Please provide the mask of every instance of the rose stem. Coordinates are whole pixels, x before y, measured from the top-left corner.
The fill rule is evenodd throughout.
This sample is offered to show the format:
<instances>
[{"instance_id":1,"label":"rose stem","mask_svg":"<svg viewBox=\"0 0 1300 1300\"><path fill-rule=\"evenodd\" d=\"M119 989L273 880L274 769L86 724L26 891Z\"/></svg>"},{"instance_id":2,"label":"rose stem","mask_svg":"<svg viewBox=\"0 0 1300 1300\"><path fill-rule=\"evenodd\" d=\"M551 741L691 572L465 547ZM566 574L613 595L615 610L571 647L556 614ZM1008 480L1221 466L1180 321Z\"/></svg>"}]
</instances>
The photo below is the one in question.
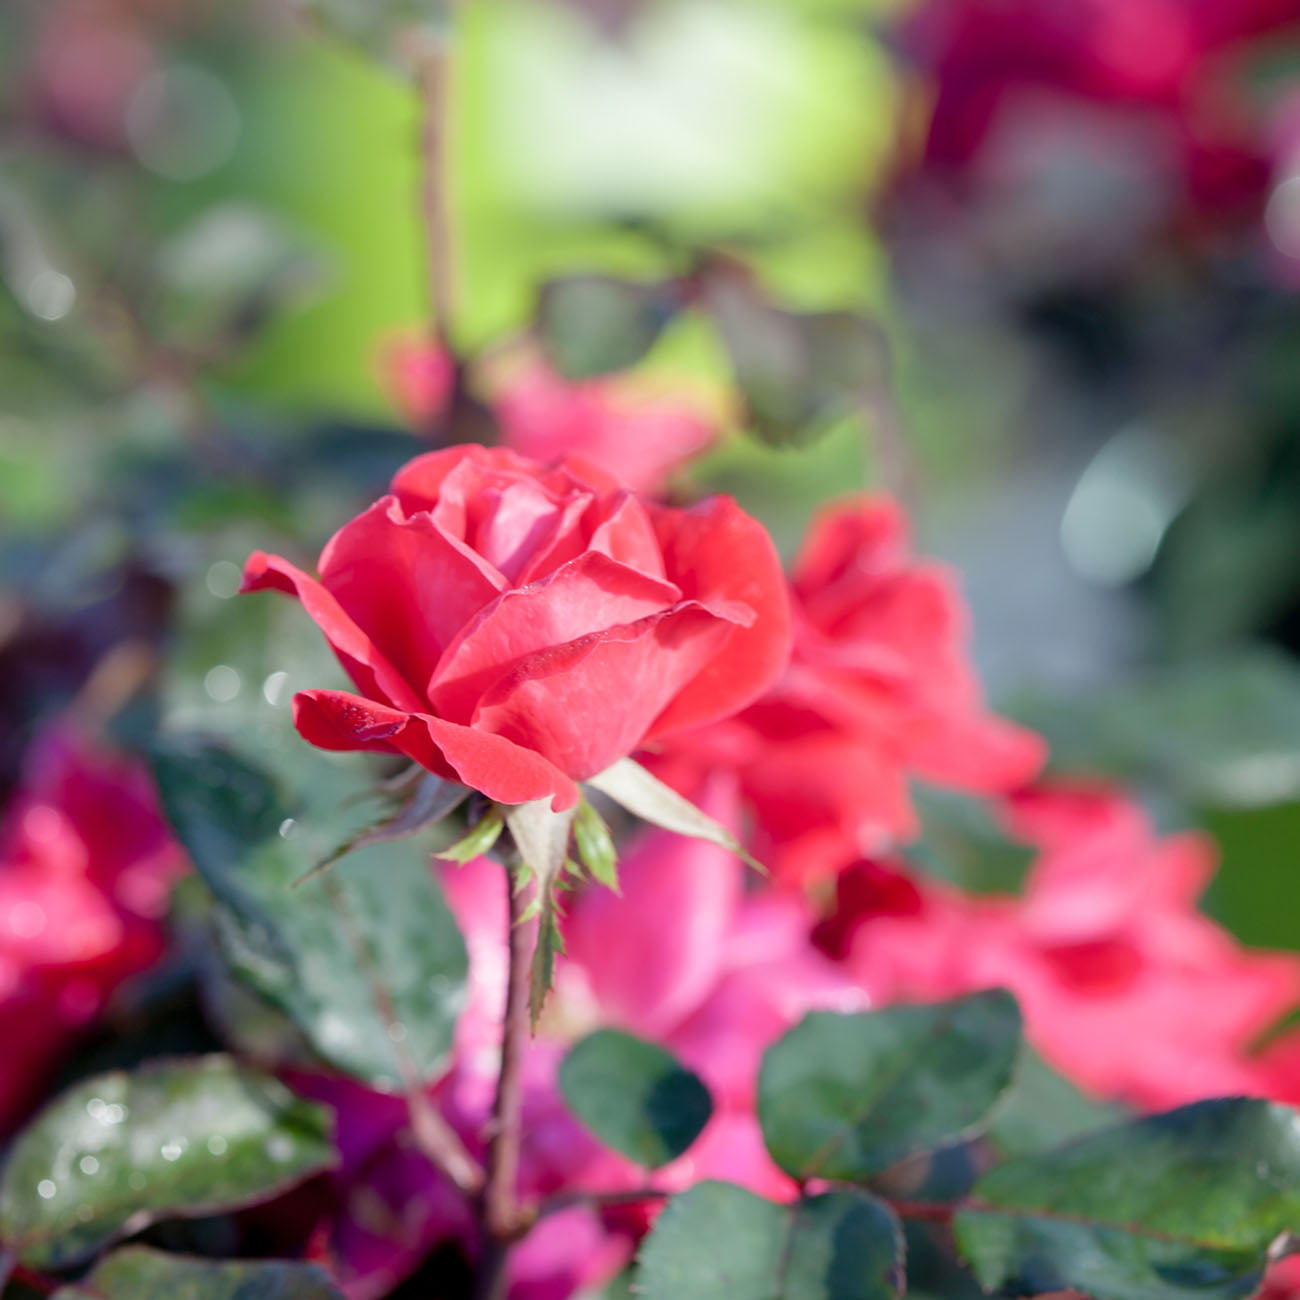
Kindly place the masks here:
<instances>
[{"instance_id":1,"label":"rose stem","mask_svg":"<svg viewBox=\"0 0 1300 1300\"><path fill-rule=\"evenodd\" d=\"M422 108L420 135L420 155L422 166L422 205L425 231L432 339L444 351L450 352L455 269L449 198L449 164L447 148L451 63L449 38L425 50L420 65L419 86Z\"/></svg>"},{"instance_id":2,"label":"rose stem","mask_svg":"<svg viewBox=\"0 0 1300 1300\"><path fill-rule=\"evenodd\" d=\"M529 1036L529 977L532 943L531 928L522 922L527 899L515 887L509 866L503 872L508 896L508 943L509 963L499 1076L491 1125L482 1213L485 1242L477 1289L477 1300L497 1300L505 1294L506 1277L505 1266L510 1243L519 1235L520 1215L516 1199L516 1183L522 1127L523 1067Z\"/></svg>"}]
</instances>

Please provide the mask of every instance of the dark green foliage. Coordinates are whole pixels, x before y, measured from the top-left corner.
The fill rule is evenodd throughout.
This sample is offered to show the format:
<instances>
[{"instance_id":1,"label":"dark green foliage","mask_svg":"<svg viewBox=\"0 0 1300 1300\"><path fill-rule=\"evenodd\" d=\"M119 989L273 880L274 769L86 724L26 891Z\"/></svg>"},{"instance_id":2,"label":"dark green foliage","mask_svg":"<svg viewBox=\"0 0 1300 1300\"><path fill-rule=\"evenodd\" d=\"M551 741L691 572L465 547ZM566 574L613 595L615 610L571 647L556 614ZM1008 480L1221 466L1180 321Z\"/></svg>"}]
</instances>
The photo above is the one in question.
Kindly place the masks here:
<instances>
[{"instance_id":1,"label":"dark green foliage","mask_svg":"<svg viewBox=\"0 0 1300 1300\"><path fill-rule=\"evenodd\" d=\"M561 1066L557 1082L569 1108L600 1140L647 1169L666 1164L688 1150L713 1113L711 1098L703 1082L662 1048L620 1031L598 1030L572 1047Z\"/></svg>"}]
</instances>

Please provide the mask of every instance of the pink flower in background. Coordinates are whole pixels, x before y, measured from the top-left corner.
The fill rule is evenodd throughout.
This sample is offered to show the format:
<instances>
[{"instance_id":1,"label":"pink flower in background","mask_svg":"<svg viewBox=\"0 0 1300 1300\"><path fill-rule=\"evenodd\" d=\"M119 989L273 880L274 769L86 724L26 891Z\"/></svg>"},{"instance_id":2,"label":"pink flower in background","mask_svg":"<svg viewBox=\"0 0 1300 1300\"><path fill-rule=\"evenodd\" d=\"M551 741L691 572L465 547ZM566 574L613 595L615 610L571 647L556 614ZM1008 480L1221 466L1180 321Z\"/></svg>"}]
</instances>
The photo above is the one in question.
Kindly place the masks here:
<instances>
[{"instance_id":1,"label":"pink flower in background","mask_svg":"<svg viewBox=\"0 0 1300 1300\"><path fill-rule=\"evenodd\" d=\"M501 443L522 455L549 462L569 455L595 465L632 490L650 494L661 493L671 473L716 440L719 428L703 402L686 394L652 388L647 380L619 374L583 381L567 381L539 358L505 366L493 384L490 406L500 426ZM454 369L451 358L428 343L404 339L389 345L382 358L386 382L407 422L417 430L425 430L444 411L453 391Z\"/></svg>"},{"instance_id":2,"label":"pink flower in background","mask_svg":"<svg viewBox=\"0 0 1300 1300\"><path fill-rule=\"evenodd\" d=\"M919 828L907 789L913 779L981 795L1010 792L1034 778L1046 754L1039 737L988 712L967 653L968 629L965 609L949 571L913 557L902 510L886 498L862 496L828 508L814 520L790 577L795 609L795 641L790 667L774 687L736 718L664 745L661 774L681 783L695 767L737 769L755 826L754 851L783 882L805 883L832 875L862 853L879 853L914 836Z\"/></svg>"},{"instance_id":3,"label":"pink flower in background","mask_svg":"<svg viewBox=\"0 0 1300 1300\"><path fill-rule=\"evenodd\" d=\"M1014 991L1024 1011L1030 1038L1055 1067L1095 1094L1157 1109L1212 1095L1272 1091L1252 1046L1300 996L1300 957L1248 951L1195 906L1213 871L1212 848L1200 834L1156 837L1141 810L1123 796L1105 788L1047 787L1013 797L1008 816L1013 833L1041 848L1023 897L970 898L944 886L912 880L885 864L861 863L840 879L837 917L821 931L822 942L845 960L874 1000L932 999L999 984Z\"/></svg>"},{"instance_id":4,"label":"pink flower in background","mask_svg":"<svg viewBox=\"0 0 1300 1300\"><path fill-rule=\"evenodd\" d=\"M559 964L554 992L528 1056L519 1194L527 1201L562 1191L622 1190L643 1185L647 1175L602 1148L568 1113L556 1091L555 1072L569 1044L598 1026L611 1025L664 1044L705 1079L714 1097L715 1115L690 1152L652 1178L657 1186L675 1190L707 1177L730 1178L766 1195L790 1196L794 1186L767 1158L754 1113L756 1072L763 1049L811 1008L853 1009L866 1004L861 990L810 944L811 913L796 896L745 893L741 862L715 845L648 831L620 864L621 896L595 887L572 899L564 927L568 954ZM344 1209L331 1228L331 1249L352 1300L380 1295L441 1240L457 1240L474 1251L472 1217L461 1199L405 1141L403 1105L350 1085L308 1086L340 1107ZM470 1003L458 1026L454 1065L432 1095L471 1149L481 1151L495 1087L506 970L506 909L501 866L484 858L442 874L447 895L467 938L471 965ZM600 1214L580 1207L547 1217L510 1260L512 1300L558 1300L608 1277L627 1260L646 1221L645 1210ZM735 800L716 784L703 801L714 816L732 818Z\"/></svg>"},{"instance_id":5,"label":"pink flower in background","mask_svg":"<svg viewBox=\"0 0 1300 1300\"><path fill-rule=\"evenodd\" d=\"M455 367L451 356L428 341L415 338L401 337L385 346L380 355L381 378L407 421L415 430L425 430L444 412L452 394L455 377Z\"/></svg>"},{"instance_id":6,"label":"pink flower in background","mask_svg":"<svg viewBox=\"0 0 1300 1300\"><path fill-rule=\"evenodd\" d=\"M160 920L167 906L169 889L184 860L161 819L144 770L95 748L69 724L47 730L30 752L23 783L6 807L0 833L0 1036L10 1046L0 1078L0 1132L9 1129L48 1086L50 1073L121 981L155 962L164 948Z\"/></svg>"},{"instance_id":7,"label":"pink flower in background","mask_svg":"<svg viewBox=\"0 0 1300 1300\"><path fill-rule=\"evenodd\" d=\"M668 393L654 393L620 375L572 383L565 380L540 361L519 367L501 385L493 401L505 444L526 455L545 460L568 454L591 461L633 490L648 493L662 492L669 473L708 447L718 435L715 424L687 398Z\"/></svg>"},{"instance_id":8,"label":"pink flower in background","mask_svg":"<svg viewBox=\"0 0 1300 1300\"><path fill-rule=\"evenodd\" d=\"M663 1043L707 1082L715 1102L715 1115L693 1149L665 1174L683 1187L703 1177L725 1177L768 1195L788 1195L792 1186L767 1158L754 1115L754 1085L763 1049L811 1009L861 1010L867 999L809 943L813 914L801 897L769 890L745 891L745 868L737 858L714 845L655 832L646 834L620 868L621 898L601 889L586 893L564 929L570 958L557 977L561 998L573 1006L590 1005L593 1019ZM738 819L735 798L722 782L713 782L698 802L718 820L733 826Z\"/></svg>"}]
</instances>

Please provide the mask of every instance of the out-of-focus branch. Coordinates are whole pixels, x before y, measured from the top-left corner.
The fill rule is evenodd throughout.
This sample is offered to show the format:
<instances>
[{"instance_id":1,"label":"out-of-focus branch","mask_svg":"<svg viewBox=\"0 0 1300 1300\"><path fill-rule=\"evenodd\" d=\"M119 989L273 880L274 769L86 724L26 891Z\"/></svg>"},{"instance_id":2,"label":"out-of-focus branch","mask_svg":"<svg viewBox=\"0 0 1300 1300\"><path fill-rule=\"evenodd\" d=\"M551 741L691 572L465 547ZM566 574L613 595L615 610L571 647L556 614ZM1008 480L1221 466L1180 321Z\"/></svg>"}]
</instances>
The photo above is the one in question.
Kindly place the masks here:
<instances>
[{"instance_id":1,"label":"out-of-focus branch","mask_svg":"<svg viewBox=\"0 0 1300 1300\"><path fill-rule=\"evenodd\" d=\"M427 269L433 341L449 351L455 296L455 265L452 221L450 212L448 147L450 88L452 63L450 42L445 40L429 46L422 52L419 69L419 88L421 104L420 156L422 165L421 198L425 232Z\"/></svg>"}]
</instances>

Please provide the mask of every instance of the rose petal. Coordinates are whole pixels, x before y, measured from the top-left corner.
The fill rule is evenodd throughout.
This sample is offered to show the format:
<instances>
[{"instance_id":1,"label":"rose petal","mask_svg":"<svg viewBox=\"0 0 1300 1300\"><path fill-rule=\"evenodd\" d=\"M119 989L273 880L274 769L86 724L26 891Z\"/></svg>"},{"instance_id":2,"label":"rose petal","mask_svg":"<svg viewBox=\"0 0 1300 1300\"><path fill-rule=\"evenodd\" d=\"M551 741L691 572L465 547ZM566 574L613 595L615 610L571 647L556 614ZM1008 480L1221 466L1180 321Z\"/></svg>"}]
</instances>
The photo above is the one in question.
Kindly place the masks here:
<instances>
[{"instance_id":1,"label":"rose petal","mask_svg":"<svg viewBox=\"0 0 1300 1300\"><path fill-rule=\"evenodd\" d=\"M624 493L592 534L589 543L590 549L602 551L631 567L658 578L665 578L664 560L652 520L643 503L630 493Z\"/></svg>"},{"instance_id":2,"label":"rose petal","mask_svg":"<svg viewBox=\"0 0 1300 1300\"><path fill-rule=\"evenodd\" d=\"M443 484L449 475L465 461L482 466L497 466L516 470L527 467L528 463L508 449L491 449L469 444L428 452L414 458L399 470L392 481L391 489L407 513L432 510L438 503Z\"/></svg>"},{"instance_id":3,"label":"rose petal","mask_svg":"<svg viewBox=\"0 0 1300 1300\"><path fill-rule=\"evenodd\" d=\"M403 713L341 691L313 690L298 693L294 699L294 723L303 738L320 749L341 750L399 751L437 775L454 779L500 803L515 804L550 797L557 812L576 804L579 792L572 781L537 752L518 746L506 738L419 713Z\"/></svg>"},{"instance_id":4,"label":"rose petal","mask_svg":"<svg viewBox=\"0 0 1300 1300\"><path fill-rule=\"evenodd\" d=\"M901 506L891 499L863 493L832 504L815 514L793 567L791 584L813 621L823 623L828 615L845 608L845 596L860 596L863 584L906 572L912 562L908 524Z\"/></svg>"},{"instance_id":5,"label":"rose petal","mask_svg":"<svg viewBox=\"0 0 1300 1300\"><path fill-rule=\"evenodd\" d=\"M533 364L514 372L493 401L505 439L516 451L545 460L575 452L597 463L630 489L656 492L671 469L711 442L715 430L702 414L680 399L636 393L622 379L600 379L570 384L544 364Z\"/></svg>"},{"instance_id":6,"label":"rose petal","mask_svg":"<svg viewBox=\"0 0 1300 1300\"><path fill-rule=\"evenodd\" d=\"M466 542L514 585L539 553L552 548L562 519L572 514L572 501L558 500L534 478L520 478L494 488L477 492L466 504Z\"/></svg>"},{"instance_id":7,"label":"rose petal","mask_svg":"<svg viewBox=\"0 0 1300 1300\"><path fill-rule=\"evenodd\" d=\"M507 592L466 626L445 652L429 683L429 698L440 716L468 721L485 690L527 656L664 612L681 601L680 589L621 565L601 552L587 552L543 580L522 589Z\"/></svg>"},{"instance_id":8,"label":"rose petal","mask_svg":"<svg viewBox=\"0 0 1300 1300\"><path fill-rule=\"evenodd\" d=\"M698 604L689 603L629 626L590 636L527 658L485 695L475 714L473 724L544 755L579 782L598 773L639 746L650 724L685 683L698 677L703 667L714 660L734 626Z\"/></svg>"},{"instance_id":9,"label":"rose petal","mask_svg":"<svg viewBox=\"0 0 1300 1300\"><path fill-rule=\"evenodd\" d=\"M755 615L750 627L732 626L713 659L682 689L653 724L648 740L681 728L712 721L738 711L774 682L790 656L791 618L788 592L777 553L765 529L728 498L718 497L686 511L651 506L651 514L664 557L666 574L690 598L704 602L733 601L747 604Z\"/></svg>"},{"instance_id":10,"label":"rose petal","mask_svg":"<svg viewBox=\"0 0 1300 1300\"><path fill-rule=\"evenodd\" d=\"M1027 729L979 710L972 713L919 718L909 732L909 759L920 779L977 794L998 794L1025 785L1037 775L1047 759L1047 747L1042 738Z\"/></svg>"},{"instance_id":11,"label":"rose petal","mask_svg":"<svg viewBox=\"0 0 1300 1300\"><path fill-rule=\"evenodd\" d=\"M369 635L411 684L426 683L443 649L469 620L496 598L504 584L494 572L448 538L426 511L405 517L395 497L381 499L338 531L323 550L320 559L321 582L342 608Z\"/></svg>"},{"instance_id":12,"label":"rose petal","mask_svg":"<svg viewBox=\"0 0 1300 1300\"><path fill-rule=\"evenodd\" d=\"M399 708L420 708L421 699L364 632L343 609L336 598L317 581L280 557L258 551L250 556L245 567L241 591L248 592L271 589L297 596L308 614L321 630L347 673L360 691L380 698Z\"/></svg>"},{"instance_id":13,"label":"rose petal","mask_svg":"<svg viewBox=\"0 0 1300 1300\"><path fill-rule=\"evenodd\" d=\"M583 892L564 930L569 958L583 969L606 1017L632 1032L650 1037L662 1037L700 1003L716 979L725 937L741 895L743 867L735 855L709 842L653 831L642 837L619 866L621 896L603 888ZM727 801L716 792L700 801L707 813L729 822Z\"/></svg>"}]
</instances>

